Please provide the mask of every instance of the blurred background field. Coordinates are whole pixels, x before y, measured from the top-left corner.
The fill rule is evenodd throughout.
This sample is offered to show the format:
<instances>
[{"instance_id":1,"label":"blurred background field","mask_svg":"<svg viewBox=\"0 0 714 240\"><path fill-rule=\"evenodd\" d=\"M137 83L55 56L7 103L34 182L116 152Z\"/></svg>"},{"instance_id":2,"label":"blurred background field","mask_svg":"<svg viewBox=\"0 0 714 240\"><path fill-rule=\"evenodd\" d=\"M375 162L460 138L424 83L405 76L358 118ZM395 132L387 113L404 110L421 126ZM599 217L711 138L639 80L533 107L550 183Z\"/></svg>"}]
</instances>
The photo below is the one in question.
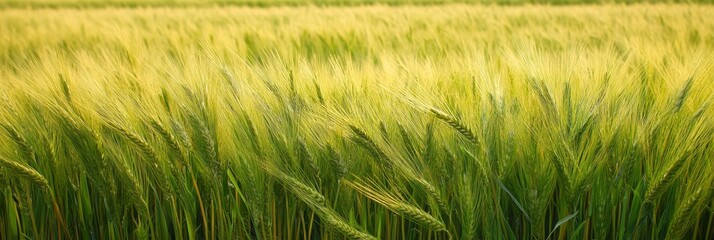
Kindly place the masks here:
<instances>
[{"instance_id":1,"label":"blurred background field","mask_svg":"<svg viewBox=\"0 0 714 240\"><path fill-rule=\"evenodd\" d=\"M648 3L658 3L709 4L714 2L713 0L0 0L0 7L24 8L29 7L36 8L77 7L81 8L90 7L154 7L159 6L170 7L203 6L246 6L259 7L282 6L301 6L305 5L318 6L348 6L371 5L430 5L453 4L500 5L517 5L536 4L559 5L606 4L625 4Z\"/></svg>"}]
</instances>

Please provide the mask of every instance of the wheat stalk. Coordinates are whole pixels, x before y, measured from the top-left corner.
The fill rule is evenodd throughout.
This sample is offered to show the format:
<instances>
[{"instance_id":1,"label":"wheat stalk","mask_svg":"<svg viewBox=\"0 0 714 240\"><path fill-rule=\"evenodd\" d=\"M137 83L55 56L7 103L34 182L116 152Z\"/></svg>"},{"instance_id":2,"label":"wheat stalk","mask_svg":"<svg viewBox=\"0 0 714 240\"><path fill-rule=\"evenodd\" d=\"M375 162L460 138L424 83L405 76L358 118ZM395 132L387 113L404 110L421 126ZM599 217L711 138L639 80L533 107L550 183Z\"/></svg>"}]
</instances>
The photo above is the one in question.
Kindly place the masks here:
<instances>
[{"instance_id":1,"label":"wheat stalk","mask_svg":"<svg viewBox=\"0 0 714 240\"><path fill-rule=\"evenodd\" d=\"M0 156L0 166L1 166L9 170L12 174L24 179L32 183L40 186L48 190L50 189L49 183L44 176L34 169L14 161L7 159L6 157Z\"/></svg>"},{"instance_id":2,"label":"wheat stalk","mask_svg":"<svg viewBox=\"0 0 714 240\"><path fill-rule=\"evenodd\" d=\"M267 164L262 163L261 167L265 172L274 177L280 180L281 183L289 188L304 201L308 203L312 204L316 206L325 206L325 199L323 195L313 188L308 186L304 184L298 180L290 176L278 169L274 166Z\"/></svg>"},{"instance_id":3,"label":"wheat stalk","mask_svg":"<svg viewBox=\"0 0 714 240\"><path fill-rule=\"evenodd\" d=\"M329 208L323 208L317 211L320 217L327 226L335 229L344 235L351 239L358 240L376 240L377 238L369 234L360 231L351 226Z\"/></svg>"},{"instance_id":4,"label":"wheat stalk","mask_svg":"<svg viewBox=\"0 0 714 240\"><path fill-rule=\"evenodd\" d=\"M25 138L21 135L18 132L15 128L8 125L2 124L2 127L7 131L10 136L11 140L16 143L16 144L20 150L24 155L24 157L28 159L32 164L36 164L37 163L36 158L36 156L33 149Z\"/></svg>"},{"instance_id":5,"label":"wheat stalk","mask_svg":"<svg viewBox=\"0 0 714 240\"><path fill-rule=\"evenodd\" d=\"M674 179L676 175L683 166L686 161L688 154L685 153L684 155L677 159L668 167L664 171L661 176L655 178L649 186L647 191L645 195L645 202L651 203L657 199L666 189L669 185Z\"/></svg>"},{"instance_id":6,"label":"wheat stalk","mask_svg":"<svg viewBox=\"0 0 714 240\"><path fill-rule=\"evenodd\" d=\"M199 132L199 136L203 144L197 147L203 147L205 152L207 155L210 166L215 178L217 179L224 173L222 165L219 161L215 142L212 134L204 121L203 121L193 114L188 113L189 117L192 127L196 128ZM188 112L187 109L184 109L185 112Z\"/></svg>"},{"instance_id":7,"label":"wheat stalk","mask_svg":"<svg viewBox=\"0 0 714 240\"><path fill-rule=\"evenodd\" d=\"M339 180L343 178L347 173L347 169L339 155L332 147L332 146L328 144L326 148L327 148L328 155L330 159L330 165L333 171L336 175L337 180Z\"/></svg>"},{"instance_id":8,"label":"wheat stalk","mask_svg":"<svg viewBox=\"0 0 714 240\"><path fill-rule=\"evenodd\" d=\"M174 135L167 130L162 124L155 120L150 120L150 124L155 131L164 139L169 147L178 157L178 161L180 165L186 166L186 159L184 151Z\"/></svg>"},{"instance_id":9,"label":"wheat stalk","mask_svg":"<svg viewBox=\"0 0 714 240\"><path fill-rule=\"evenodd\" d=\"M435 117L445 122L446 123L475 145L479 145L479 141L477 139L475 135L470 128L457 119L446 114L436 109L432 108L431 113L435 115Z\"/></svg>"},{"instance_id":10,"label":"wheat stalk","mask_svg":"<svg viewBox=\"0 0 714 240\"><path fill-rule=\"evenodd\" d=\"M397 122L398 129L403 143L406 150L410 157L414 158L418 157L417 156L412 140L409 135L408 131L406 130L402 124L398 123Z\"/></svg>"},{"instance_id":11,"label":"wheat stalk","mask_svg":"<svg viewBox=\"0 0 714 240\"><path fill-rule=\"evenodd\" d=\"M667 231L666 239L682 239L692 221L692 214L694 214L700 199L703 196L704 188L700 187L693 192L690 197L686 198L686 201L680 204L675 212L673 220L670 225Z\"/></svg>"},{"instance_id":12,"label":"wheat stalk","mask_svg":"<svg viewBox=\"0 0 714 240\"><path fill-rule=\"evenodd\" d=\"M305 163L312 176L315 179L313 179L318 186L321 183L320 172L312 156L309 152L307 148L306 143L301 139L297 140L297 145L295 150L296 154L301 161Z\"/></svg>"},{"instance_id":13,"label":"wheat stalk","mask_svg":"<svg viewBox=\"0 0 714 240\"><path fill-rule=\"evenodd\" d=\"M398 199L390 194L383 191L377 191L361 183L349 181L343 181L343 183L370 199L384 206L397 214L413 221L434 231L446 231L446 227L444 223L418 208Z\"/></svg>"},{"instance_id":14,"label":"wheat stalk","mask_svg":"<svg viewBox=\"0 0 714 240\"><path fill-rule=\"evenodd\" d=\"M430 197L432 197L442 211L448 212L446 203L445 202L438 191L438 190L425 180L420 178L415 177L414 180L415 181L425 190Z\"/></svg>"},{"instance_id":15,"label":"wheat stalk","mask_svg":"<svg viewBox=\"0 0 714 240\"><path fill-rule=\"evenodd\" d=\"M356 142L360 144L364 148L373 154L374 157L383 160L381 161L389 170L393 169L391 160L383 150L361 129L355 125L349 124L348 126L356 137Z\"/></svg>"},{"instance_id":16,"label":"wheat stalk","mask_svg":"<svg viewBox=\"0 0 714 240\"><path fill-rule=\"evenodd\" d=\"M131 170L129 166L124 161L118 160L117 163L120 167L120 169L126 176L126 180L128 180L128 184L124 184L128 187L128 194L130 197L131 201L138 210L140 215L147 218L150 218L150 214L148 209L148 205L142 194L142 188L138 180Z\"/></svg>"},{"instance_id":17,"label":"wheat stalk","mask_svg":"<svg viewBox=\"0 0 714 240\"><path fill-rule=\"evenodd\" d=\"M109 128L113 129L126 138L140 150L150 162L150 165L154 170L149 172L155 177L155 181L158 185L161 190L171 198L174 194L174 192L170 185L168 180L164 174L161 168L161 163L157 154L153 147L140 136L117 124L107 120L103 122Z\"/></svg>"}]
</instances>

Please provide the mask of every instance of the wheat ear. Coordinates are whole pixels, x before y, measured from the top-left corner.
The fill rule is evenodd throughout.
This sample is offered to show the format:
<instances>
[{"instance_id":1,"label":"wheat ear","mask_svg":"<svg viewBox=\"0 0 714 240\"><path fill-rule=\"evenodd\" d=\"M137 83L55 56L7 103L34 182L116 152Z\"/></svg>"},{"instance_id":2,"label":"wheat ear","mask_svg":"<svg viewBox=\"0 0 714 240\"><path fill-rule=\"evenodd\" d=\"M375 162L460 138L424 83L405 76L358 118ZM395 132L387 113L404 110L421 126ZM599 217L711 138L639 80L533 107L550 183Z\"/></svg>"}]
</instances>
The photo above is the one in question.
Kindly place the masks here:
<instances>
[{"instance_id":1,"label":"wheat ear","mask_svg":"<svg viewBox=\"0 0 714 240\"><path fill-rule=\"evenodd\" d=\"M477 139L475 135L470 128L457 119L446 114L436 109L431 108L431 113L435 115L435 117L445 122L446 123L475 145L479 145L479 141Z\"/></svg>"},{"instance_id":2,"label":"wheat ear","mask_svg":"<svg viewBox=\"0 0 714 240\"><path fill-rule=\"evenodd\" d=\"M34 169L14 161L12 161L0 155L0 166L11 170L11 173L32 183L40 186L44 188L49 189L49 184L47 180L40 173Z\"/></svg>"}]
</instances>

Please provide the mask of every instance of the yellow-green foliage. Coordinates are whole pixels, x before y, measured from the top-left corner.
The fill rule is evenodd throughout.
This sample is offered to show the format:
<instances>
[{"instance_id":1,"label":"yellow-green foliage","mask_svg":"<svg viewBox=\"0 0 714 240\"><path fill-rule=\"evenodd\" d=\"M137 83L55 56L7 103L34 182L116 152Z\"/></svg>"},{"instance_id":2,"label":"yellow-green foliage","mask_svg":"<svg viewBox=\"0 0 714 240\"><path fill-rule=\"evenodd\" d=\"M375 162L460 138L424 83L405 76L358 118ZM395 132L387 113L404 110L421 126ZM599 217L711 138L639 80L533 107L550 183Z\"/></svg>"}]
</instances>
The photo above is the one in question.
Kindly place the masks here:
<instances>
[{"instance_id":1,"label":"yellow-green foliage","mask_svg":"<svg viewBox=\"0 0 714 240\"><path fill-rule=\"evenodd\" d=\"M91 8L116 7L199 7L224 6L240 6L263 7L286 6L352 6L375 5L425 5L448 4L472 4L495 5L516 5L539 4L565 5L572 4L609 4L618 3L622 4L643 3L685 3L689 4L696 3L713 3L714 0L0 0L0 8Z\"/></svg>"},{"instance_id":2,"label":"yellow-green foliage","mask_svg":"<svg viewBox=\"0 0 714 240\"><path fill-rule=\"evenodd\" d=\"M283 7L267 8L223 7L190 8L2 9L0 15L0 239L67 239L333 239L338 238L377 239L609 239L714 238L712 205L714 118L711 105L714 83L714 7L701 5L495 6L444 5L440 6Z\"/></svg>"}]
</instances>

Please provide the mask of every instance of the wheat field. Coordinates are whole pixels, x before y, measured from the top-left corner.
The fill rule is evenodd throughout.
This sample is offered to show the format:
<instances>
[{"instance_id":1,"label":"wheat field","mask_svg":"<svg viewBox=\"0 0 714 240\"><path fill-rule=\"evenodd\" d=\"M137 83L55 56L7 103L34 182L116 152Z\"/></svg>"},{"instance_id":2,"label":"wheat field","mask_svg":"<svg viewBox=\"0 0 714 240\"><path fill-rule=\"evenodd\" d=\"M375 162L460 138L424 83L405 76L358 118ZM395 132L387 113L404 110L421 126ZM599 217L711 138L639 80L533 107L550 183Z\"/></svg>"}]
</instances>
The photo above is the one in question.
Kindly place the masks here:
<instances>
[{"instance_id":1,"label":"wheat field","mask_svg":"<svg viewBox=\"0 0 714 240\"><path fill-rule=\"evenodd\" d=\"M714 239L714 113L711 105L714 80L714 5L662 4L549 6L545 5L501 6L449 4L422 6L411 5L231 7L49 8L0 8L0 222L0 239L663 239Z\"/></svg>"},{"instance_id":2,"label":"wheat field","mask_svg":"<svg viewBox=\"0 0 714 240\"><path fill-rule=\"evenodd\" d=\"M350 6L377 5L390 5L394 6L409 5L421 5L432 6L446 4L466 4L489 5L528 5L532 4L551 5L609 4L665 3L670 4L678 3L681 4L713 4L714 0L0 0L0 9L5 8L102 8L111 7L134 8L157 7L210 7L233 6L265 7L286 6Z\"/></svg>"}]
</instances>

